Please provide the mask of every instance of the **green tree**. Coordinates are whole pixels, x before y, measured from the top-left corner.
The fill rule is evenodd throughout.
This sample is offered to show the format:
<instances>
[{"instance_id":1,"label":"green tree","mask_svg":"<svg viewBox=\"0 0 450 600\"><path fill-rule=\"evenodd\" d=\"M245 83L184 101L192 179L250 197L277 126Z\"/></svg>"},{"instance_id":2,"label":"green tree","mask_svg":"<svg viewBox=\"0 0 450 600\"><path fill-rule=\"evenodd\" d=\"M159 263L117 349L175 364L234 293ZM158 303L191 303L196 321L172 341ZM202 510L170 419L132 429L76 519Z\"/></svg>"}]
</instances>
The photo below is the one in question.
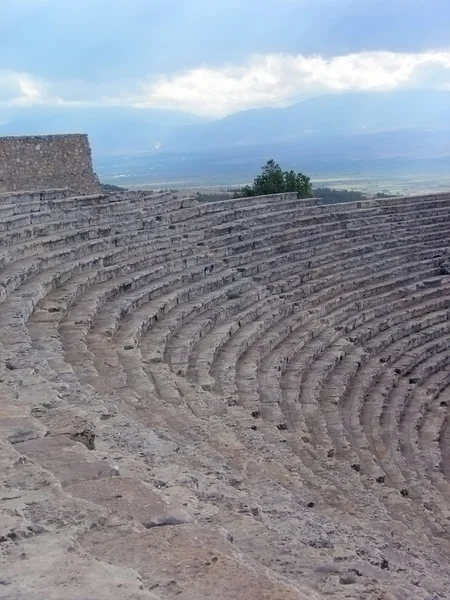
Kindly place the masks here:
<instances>
[{"instance_id":1,"label":"green tree","mask_svg":"<svg viewBox=\"0 0 450 600\"><path fill-rule=\"evenodd\" d=\"M273 160L269 160L262 168L261 174L255 177L254 181L252 186L246 186L239 192L235 192L235 197L243 197L265 195L282 193L287 192L297 192L298 198L304 198L311 197L313 192L310 178L301 173L295 173L293 170L289 171L282 171L281 167Z\"/></svg>"}]
</instances>

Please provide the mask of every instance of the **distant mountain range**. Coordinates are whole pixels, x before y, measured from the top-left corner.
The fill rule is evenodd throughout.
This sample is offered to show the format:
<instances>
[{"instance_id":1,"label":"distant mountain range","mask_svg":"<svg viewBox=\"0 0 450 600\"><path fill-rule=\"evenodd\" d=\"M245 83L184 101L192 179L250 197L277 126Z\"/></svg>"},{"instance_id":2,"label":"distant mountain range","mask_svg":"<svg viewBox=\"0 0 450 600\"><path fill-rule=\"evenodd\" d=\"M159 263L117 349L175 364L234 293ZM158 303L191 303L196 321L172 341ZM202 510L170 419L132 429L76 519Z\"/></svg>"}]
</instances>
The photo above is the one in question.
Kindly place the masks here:
<instances>
[{"instance_id":1,"label":"distant mountain range","mask_svg":"<svg viewBox=\"0 0 450 600\"><path fill-rule=\"evenodd\" d=\"M450 131L450 91L402 91L326 95L305 100L284 108L267 108L243 111L215 120L177 111L120 107L85 107L81 106L33 107L0 107L0 135L24 135L72 132L85 132L89 134L95 157L167 152L180 154L206 152L215 149L235 149L255 146L298 142L319 145L326 152L328 139L339 138L341 143L343 138L392 131L391 141L396 132L410 131L409 140L414 145L414 131L418 132L418 139L423 140L425 132ZM411 149L404 147L405 153ZM401 135L398 142L404 141Z\"/></svg>"},{"instance_id":2,"label":"distant mountain range","mask_svg":"<svg viewBox=\"0 0 450 600\"><path fill-rule=\"evenodd\" d=\"M284 108L267 108L240 112L212 122L183 128L175 132L168 140L163 149L173 151L196 151L217 148L293 141L300 139L321 139L325 136L345 136L379 132L407 130L442 129L450 130L450 91L399 91L380 93L348 93L340 95L328 95L309 99Z\"/></svg>"}]
</instances>

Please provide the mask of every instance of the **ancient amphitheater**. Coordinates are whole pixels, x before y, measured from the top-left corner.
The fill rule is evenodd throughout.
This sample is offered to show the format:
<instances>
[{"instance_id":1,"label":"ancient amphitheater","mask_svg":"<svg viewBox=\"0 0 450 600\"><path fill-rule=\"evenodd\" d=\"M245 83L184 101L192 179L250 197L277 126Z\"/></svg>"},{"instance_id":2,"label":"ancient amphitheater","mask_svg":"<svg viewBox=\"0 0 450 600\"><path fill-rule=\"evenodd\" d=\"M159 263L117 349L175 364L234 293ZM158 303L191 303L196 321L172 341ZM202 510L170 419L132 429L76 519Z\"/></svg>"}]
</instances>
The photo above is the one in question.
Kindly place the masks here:
<instances>
[{"instance_id":1,"label":"ancient amphitheater","mask_svg":"<svg viewBox=\"0 0 450 600\"><path fill-rule=\"evenodd\" d=\"M1 237L0 333L1 337L0 476L2 514L0 530L0 597L10 600L204 600L437 599L450 597L450 269L450 194L329 205L288 195L199 204L195 199L135 192L78 196L68 189L0 194Z\"/></svg>"}]
</instances>

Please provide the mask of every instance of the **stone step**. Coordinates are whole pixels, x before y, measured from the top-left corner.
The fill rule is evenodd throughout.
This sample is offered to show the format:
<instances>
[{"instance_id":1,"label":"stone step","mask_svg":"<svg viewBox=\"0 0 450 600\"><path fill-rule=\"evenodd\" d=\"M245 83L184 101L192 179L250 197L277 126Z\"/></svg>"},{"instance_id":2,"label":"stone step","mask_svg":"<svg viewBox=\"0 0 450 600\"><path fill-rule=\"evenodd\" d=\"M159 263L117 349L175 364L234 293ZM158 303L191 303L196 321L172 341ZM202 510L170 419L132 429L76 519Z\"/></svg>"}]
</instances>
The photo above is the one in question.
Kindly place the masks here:
<instances>
[{"instance_id":1,"label":"stone step","mask_svg":"<svg viewBox=\"0 0 450 600\"><path fill-rule=\"evenodd\" d=\"M276 600L319 600L319 596L312 591L303 591L298 587L276 579L271 573L248 560L236 552L231 542L214 530L190 525L182 525L174 527L159 527L145 533L122 535L117 532L94 531L85 535L82 540L83 545L95 556L104 562L115 560L140 573L145 588L161 592L163 598L178 598L182 600L209 600L214 597L223 600L259 600L263 598Z\"/></svg>"},{"instance_id":2,"label":"stone step","mask_svg":"<svg viewBox=\"0 0 450 600\"><path fill-rule=\"evenodd\" d=\"M88 455L84 446L62 435L54 437L47 437L21 442L14 445L17 451L49 471L65 486L82 481L97 479L106 476L111 477L119 475L118 467L104 460L88 459Z\"/></svg>"}]
</instances>

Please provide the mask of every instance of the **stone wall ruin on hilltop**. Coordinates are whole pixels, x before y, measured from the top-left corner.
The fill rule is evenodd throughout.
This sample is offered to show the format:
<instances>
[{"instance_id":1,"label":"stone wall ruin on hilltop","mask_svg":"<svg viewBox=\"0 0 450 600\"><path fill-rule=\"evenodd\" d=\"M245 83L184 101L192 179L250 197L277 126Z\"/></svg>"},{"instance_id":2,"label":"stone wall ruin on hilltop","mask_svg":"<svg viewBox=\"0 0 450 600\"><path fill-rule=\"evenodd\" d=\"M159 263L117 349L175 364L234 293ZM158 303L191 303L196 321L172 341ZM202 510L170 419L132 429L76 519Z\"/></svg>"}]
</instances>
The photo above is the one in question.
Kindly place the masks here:
<instances>
[{"instance_id":1,"label":"stone wall ruin on hilltop","mask_svg":"<svg viewBox=\"0 0 450 600\"><path fill-rule=\"evenodd\" d=\"M93 170L90 145L87 134L68 134L66 135L54 135L11 137L0 137L0 191L30 190L56 188L70 188L78 193L91 194L99 192L100 188L99 180Z\"/></svg>"}]
</instances>

